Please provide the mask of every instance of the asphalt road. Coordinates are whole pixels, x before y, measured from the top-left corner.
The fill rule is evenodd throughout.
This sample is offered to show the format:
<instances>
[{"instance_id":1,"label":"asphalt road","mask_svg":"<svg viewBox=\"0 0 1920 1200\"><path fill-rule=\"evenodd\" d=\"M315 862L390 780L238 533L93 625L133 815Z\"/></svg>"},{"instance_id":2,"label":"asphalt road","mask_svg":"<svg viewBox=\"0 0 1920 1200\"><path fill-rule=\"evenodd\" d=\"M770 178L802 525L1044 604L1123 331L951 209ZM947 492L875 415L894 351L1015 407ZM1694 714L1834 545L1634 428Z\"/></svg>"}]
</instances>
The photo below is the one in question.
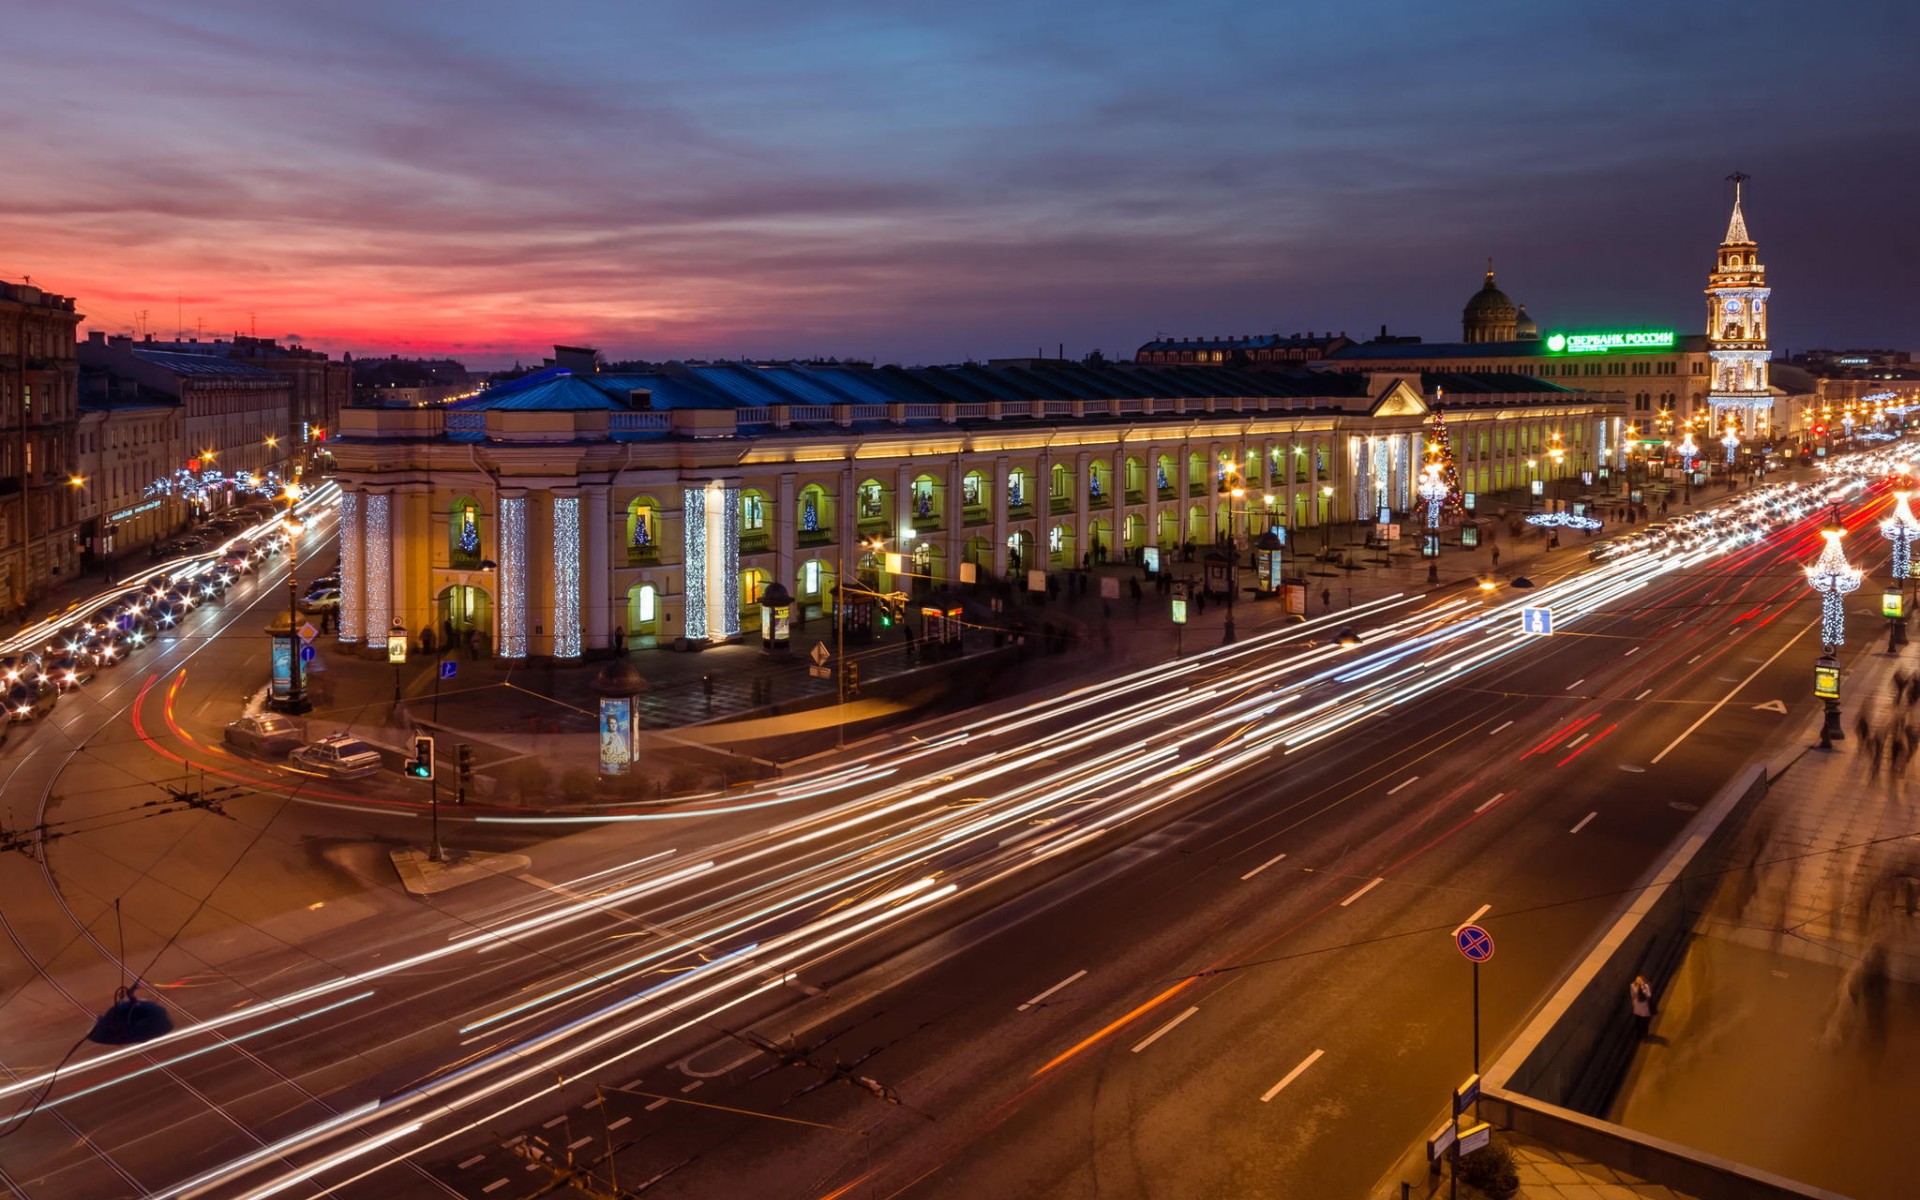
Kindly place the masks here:
<instances>
[{"instance_id":1,"label":"asphalt road","mask_svg":"<svg viewBox=\"0 0 1920 1200\"><path fill-rule=\"evenodd\" d=\"M526 1135L586 1161L616 1142L619 1183L668 1195L1359 1195L1431 1120L1471 1061L1467 970L1447 935L1483 905L1500 950L1482 976L1486 1059L1628 885L1736 765L1789 718L1753 705L1806 692L1806 527L1622 597L1568 631L1454 674L1407 705L1340 714L1346 696L1391 697L1394 682L1331 682L1337 648L1268 640L1105 690L957 718L811 785L793 779L686 820L591 827L551 841L552 827L467 826L462 833L533 856L533 870L420 903L393 888L383 849L418 837L418 817L250 795L211 812L123 818L135 798L211 751L188 743L259 679L258 649L215 633L265 619L237 599L56 716L8 784L9 799L58 782L54 817L94 803L98 827L54 844L55 877L72 909L10 903L5 1022L14 1105L113 991L119 923L135 964L166 948L154 975L187 1031L165 1047L89 1064L0 1146L0 1168L25 1196L177 1194L199 1173L257 1154L257 1170L207 1179L207 1195L318 1194L527 1196L554 1178L500 1145ZM1259 731L1287 705L1339 726L1290 748ZM1450 638L1380 670L1432 675L1461 642ZM0 880L10 898L45 884L38 865L5 855ZM1460 616L1437 605L1378 643L1410 644ZM585 1108L598 1084L635 1090ZM1664 758L1667 743L1730 696ZM1369 638L1406 611L1373 615Z\"/></svg>"}]
</instances>

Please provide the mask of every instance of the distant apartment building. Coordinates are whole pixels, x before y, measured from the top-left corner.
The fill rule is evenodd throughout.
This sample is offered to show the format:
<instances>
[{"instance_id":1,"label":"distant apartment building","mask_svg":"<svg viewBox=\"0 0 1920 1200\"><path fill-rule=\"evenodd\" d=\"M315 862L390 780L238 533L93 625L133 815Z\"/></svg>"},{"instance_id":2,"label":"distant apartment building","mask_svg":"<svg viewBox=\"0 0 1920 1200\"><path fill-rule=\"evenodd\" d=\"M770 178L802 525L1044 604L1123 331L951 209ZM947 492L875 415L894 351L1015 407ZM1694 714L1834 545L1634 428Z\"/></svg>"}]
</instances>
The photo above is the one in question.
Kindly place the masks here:
<instances>
[{"instance_id":1,"label":"distant apartment building","mask_svg":"<svg viewBox=\"0 0 1920 1200\"><path fill-rule=\"evenodd\" d=\"M98 370L81 371L79 434L79 531L85 570L107 569L128 554L146 549L177 532L188 517L183 493L164 484L185 460L180 400Z\"/></svg>"},{"instance_id":2,"label":"distant apartment building","mask_svg":"<svg viewBox=\"0 0 1920 1200\"><path fill-rule=\"evenodd\" d=\"M1320 361L1352 343L1344 333L1317 335L1310 332L1283 337L1277 334L1173 338L1160 337L1139 347L1134 356L1135 363L1161 365L1245 365L1279 364L1293 366Z\"/></svg>"},{"instance_id":3,"label":"distant apartment building","mask_svg":"<svg viewBox=\"0 0 1920 1200\"><path fill-rule=\"evenodd\" d=\"M73 573L79 563L76 541L76 448L77 392L76 333L81 317L72 298L47 292L29 283L0 283L0 606L18 610Z\"/></svg>"},{"instance_id":4,"label":"distant apartment building","mask_svg":"<svg viewBox=\"0 0 1920 1200\"><path fill-rule=\"evenodd\" d=\"M411 359L390 356L386 358L361 358L351 362L354 403L363 406L394 407L422 407L447 403L476 394L480 385L461 362L449 359Z\"/></svg>"},{"instance_id":5,"label":"distant apartment building","mask_svg":"<svg viewBox=\"0 0 1920 1200\"><path fill-rule=\"evenodd\" d=\"M213 474L248 475L286 468L285 442L294 385L288 375L233 357L178 352L95 331L79 347L81 367L104 377L108 389L136 387L144 394L177 402L180 410L180 443L172 467L202 477ZM214 489L200 502L209 511L228 506L236 498L230 489Z\"/></svg>"},{"instance_id":6,"label":"distant apartment building","mask_svg":"<svg viewBox=\"0 0 1920 1200\"><path fill-rule=\"evenodd\" d=\"M149 336L136 344L142 350L224 358L283 376L289 385L287 415L284 427L274 435L280 462L274 466L283 473L324 447L326 437L336 428L340 410L354 401L354 364L350 357L334 362L323 352L295 345L281 346L277 339L235 335L229 339L185 339L161 342Z\"/></svg>"}]
</instances>

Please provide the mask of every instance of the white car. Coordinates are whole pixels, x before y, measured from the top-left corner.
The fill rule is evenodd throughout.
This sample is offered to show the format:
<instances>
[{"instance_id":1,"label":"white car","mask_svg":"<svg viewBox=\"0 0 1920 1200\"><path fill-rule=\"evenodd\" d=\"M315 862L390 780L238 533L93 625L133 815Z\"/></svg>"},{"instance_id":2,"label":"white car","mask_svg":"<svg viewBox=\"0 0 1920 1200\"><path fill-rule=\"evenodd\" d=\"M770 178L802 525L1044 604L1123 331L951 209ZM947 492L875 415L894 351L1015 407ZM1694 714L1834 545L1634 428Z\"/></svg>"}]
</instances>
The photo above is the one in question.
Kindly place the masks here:
<instances>
[{"instance_id":1,"label":"white car","mask_svg":"<svg viewBox=\"0 0 1920 1200\"><path fill-rule=\"evenodd\" d=\"M347 779L362 778L379 772L384 764L379 751L364 741L345 734L333 734L321 738L292 752L290 759L295 766L337 778Z\"/></svg>"}]
</instances>

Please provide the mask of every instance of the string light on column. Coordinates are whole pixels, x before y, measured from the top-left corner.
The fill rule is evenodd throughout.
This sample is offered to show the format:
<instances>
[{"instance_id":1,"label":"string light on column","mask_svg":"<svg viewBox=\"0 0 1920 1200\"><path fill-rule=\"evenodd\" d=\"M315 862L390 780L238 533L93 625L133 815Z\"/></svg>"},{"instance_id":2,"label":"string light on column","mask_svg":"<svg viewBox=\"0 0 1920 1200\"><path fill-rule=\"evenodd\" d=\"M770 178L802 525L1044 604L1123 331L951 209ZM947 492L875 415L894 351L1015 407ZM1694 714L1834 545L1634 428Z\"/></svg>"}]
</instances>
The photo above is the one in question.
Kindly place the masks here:
<instances>
[{"instance_id":1,"label":"string light on column","mask_svg":"<svg viewBox=\"0 0 1920 1200\"><path fill-rule=\"evenodd\" d=\"M527 657L527 594L528 572L527 545L527 500L525 496L504 497L500 500L499 591L497 606L499 637L496 652L499 657L511 659Z\"/></svg>"},{"instance_id":2,"label":"string light on column","mask_svg":"<svg viewBox=\"0 0 1920 1200\"><path fill-rule=\"evenodd\" d=\"M683 526L685 567L683 571L685 634L691 641L702 641L708 638L707 603L707 556L706 493L704 488L683 488Z\"/></svg>"},{"instance_id":3,"label":"string light on column","mask_svg":"<svg viewBox=\"0 0 1920 1200\"><path fill-rule=\"evenodd\" d=\"M1891 516L1879 526L1882 536L1892 543L1892 572L1895 580L1904 581L1911 576L1911 546L1916 539L1920 539L1920 520L1916 519L1908 504L1910 493L1901 491L1895 493L1895 501Z\"/></svg>"},{"instance_id":4,"label":"string light on column","mask_svg":"<svg viewBox=\"0 0 1920 1200\"><path fill-rule=\"evenodd\" d=\"M1849 565L1840 546L1845 530L1839 527L1831 527L1821 531L1827 545L1817 560L1805 569L1809 585L1822 595L1821 639L1830 650L1844 644L1844 596L1858 589L1864 572Z\"/></svg>"},{"instance_id":5,"label":"string light on column","mask_svg":"<svg viewBox=\"0 0 1920 1200\"><path fill-rule=\"evenodd\" d=\"M1730 421L1726 427L1721 443L1725 449L1725 463L1730 466L1734 464L1740 441L1735 425Z\"/></svg>"},{"instance_id":6,"label":"string light on column","mask_svg":"<svg viewBox=\"0 0 1920 1200\"><path fill-rule=\"evenodd\" d=\"M557 496L553 498L554 646L553 652L556 658L578 658L582 649L580 598L581 570L580 540L580 500L572 496Z\"/></svg>"},{"instance_id":7,"label":"string light on column","mask_svg":"<svg viewBox=\"0 0 1920 1200\"><path fill-rule=\"evenodd\" d=\"M366 495L364 540L365 610L364 635L371 639L384 639L390 626L392 544L391 539L391 495L382 491Z\"/></svg>"},{"instance_id":8,"label":"string light on column","mask_svg":"<svg viewBox=\"0 0 1920 1200\"><path fill-rule=\"evenodd\" d=\"M362 593L365 581L361 519L362 494L354 490L343 490L340 497L339 512L342 575L339 640L344 643L357 643L361 636Z\"/></svg>"}]
</instances>

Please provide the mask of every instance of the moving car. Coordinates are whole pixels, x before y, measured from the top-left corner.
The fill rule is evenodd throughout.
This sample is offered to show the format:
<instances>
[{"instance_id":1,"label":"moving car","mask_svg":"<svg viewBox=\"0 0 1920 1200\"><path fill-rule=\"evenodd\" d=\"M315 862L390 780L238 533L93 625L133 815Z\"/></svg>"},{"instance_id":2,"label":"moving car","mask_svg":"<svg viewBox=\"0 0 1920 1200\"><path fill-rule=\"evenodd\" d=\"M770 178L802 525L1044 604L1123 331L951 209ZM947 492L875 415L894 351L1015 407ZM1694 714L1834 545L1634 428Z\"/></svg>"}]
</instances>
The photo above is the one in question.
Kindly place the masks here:
<instances>
[{"instance_id":1,"label":"moving car","mask_svg":"<svg viewBox=\"0 0 1920 1200\"><path fill-rule=\"evenodd\" d=\"M347 779L366 777L382 770L382 759L378 751L366 742L345 734L332 734L291 752L291 760L295 765L336 778Z\"/></svg>"},{"instance_id":2,"label":"moving car","mask_svg":"<svg viewBox=\"0 0 1920 1200\"><path fill-rule=\"evenodd\" d=\"M304 731L298 722L286 716L272 713L260 713L243 716L225 727L224 738L226 744L240 750L259 755L277 757L285 755L299 747L304 740Z\"/></svg>"}]
</instances>

